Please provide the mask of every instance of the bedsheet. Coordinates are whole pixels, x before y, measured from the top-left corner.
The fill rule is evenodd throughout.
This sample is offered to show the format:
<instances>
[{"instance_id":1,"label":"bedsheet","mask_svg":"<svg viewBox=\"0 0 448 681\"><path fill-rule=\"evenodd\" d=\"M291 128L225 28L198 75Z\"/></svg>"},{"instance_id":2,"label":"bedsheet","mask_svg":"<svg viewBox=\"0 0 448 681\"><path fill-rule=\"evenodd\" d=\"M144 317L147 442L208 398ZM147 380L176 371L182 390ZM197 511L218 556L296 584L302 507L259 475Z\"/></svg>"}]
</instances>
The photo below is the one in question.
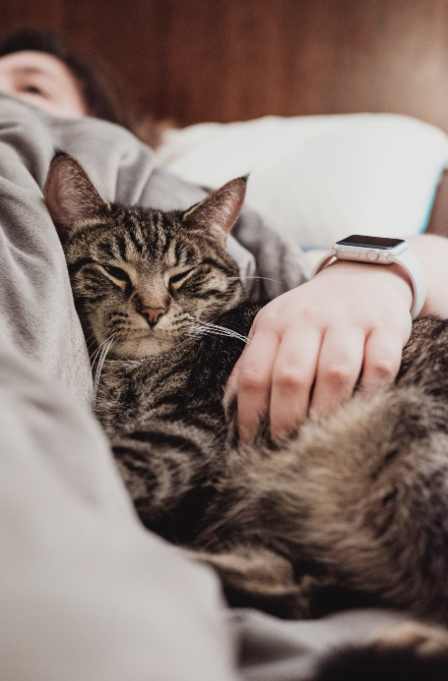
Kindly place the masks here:
<instances>
[{"instance_id":1,"label":"bedsheet","mask_svg":"<svg viewBox=\"0 0 448 681\"><path fill-rule=\"evenodd\" d=\"M359 114L283 117L270 116L250 121L225 124L211 123L199 124L182 129L167 129L157 150L157 160L160 165L188 181L216 186L234 177L251 172L246 203L256 210L279 232L303 246L329 248L338 240L352 234L392 237L421 233L425 230L439 179L448 161L448 136L437 127L404 115L363 113Z\"/></svg>"}]
</instances>

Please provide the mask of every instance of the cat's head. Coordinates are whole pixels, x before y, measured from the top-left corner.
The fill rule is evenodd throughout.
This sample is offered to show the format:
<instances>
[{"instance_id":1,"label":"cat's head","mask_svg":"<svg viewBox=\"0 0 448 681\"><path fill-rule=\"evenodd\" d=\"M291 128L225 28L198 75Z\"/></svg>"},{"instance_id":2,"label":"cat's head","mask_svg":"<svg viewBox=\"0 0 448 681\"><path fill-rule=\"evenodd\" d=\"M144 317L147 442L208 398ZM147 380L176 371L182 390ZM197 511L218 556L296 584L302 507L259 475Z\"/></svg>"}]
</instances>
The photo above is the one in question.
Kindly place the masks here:
<instances>
[{"instance_id":1,"label":"cat's head","mask_svg":"<svg viewBox=\"0 0 448 681\"><path fill-rule=\"evenodd\" d=\"M237 265L225 249L226 239L239 214L244 199L246 183L242 177L231 181L186 211L165 212L111 204L103 199L80 164L72 156L57 152L50 166L44 190L45 201L58 232L65 252L76 305L88 340L98 346L109 338L113 340L110 354L123 357L141 357L158 354L176 346L198 320L210 322L241 301L242 286Z\"/></svg>"}]
</instances>

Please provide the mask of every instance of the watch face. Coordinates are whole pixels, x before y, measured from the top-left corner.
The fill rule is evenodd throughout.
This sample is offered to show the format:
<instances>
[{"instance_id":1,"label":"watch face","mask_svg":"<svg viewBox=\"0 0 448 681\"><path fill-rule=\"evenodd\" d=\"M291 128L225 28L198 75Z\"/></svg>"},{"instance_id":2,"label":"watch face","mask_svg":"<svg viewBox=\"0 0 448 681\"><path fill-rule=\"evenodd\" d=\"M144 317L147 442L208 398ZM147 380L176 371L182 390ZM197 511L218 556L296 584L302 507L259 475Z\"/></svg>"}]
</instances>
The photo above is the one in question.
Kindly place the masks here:
<instances>
[{"instance_id":1,"label":"watch face","mask_svg":"<svg viewBox=\"0 0 448 681\"><path fill-rule=\"evenodd\" d=\"M352 235L337 242L338 245L342 245L355 246L369 248L375 248L388 250L394 248L400 244L405 243L405 241L401 239L397 239L378 237L359 235Z\"/></svg>"}]
</instances>

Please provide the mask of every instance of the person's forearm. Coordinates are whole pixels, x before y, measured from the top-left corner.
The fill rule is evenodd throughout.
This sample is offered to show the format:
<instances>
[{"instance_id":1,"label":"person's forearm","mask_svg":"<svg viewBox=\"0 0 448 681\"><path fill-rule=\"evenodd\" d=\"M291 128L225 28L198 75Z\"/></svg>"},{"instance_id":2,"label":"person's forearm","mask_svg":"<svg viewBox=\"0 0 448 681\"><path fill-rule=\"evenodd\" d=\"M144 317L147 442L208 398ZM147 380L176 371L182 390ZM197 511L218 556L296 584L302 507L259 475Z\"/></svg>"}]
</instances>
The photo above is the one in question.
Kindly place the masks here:
<instances>
[{"instance_id":1,"label":"person's forearm","mask_svg":"<svg viewBox=\"0 0 448 681\"><path fill-rule=\"evenodd\" d=\"M422 234L410 237L406 237L411 249L419 261L424 271L426 282L427 290L426 301L418 317L423 317L433 314L448 318L448 239L439 236Z\"/></svg>"}]
</instances>

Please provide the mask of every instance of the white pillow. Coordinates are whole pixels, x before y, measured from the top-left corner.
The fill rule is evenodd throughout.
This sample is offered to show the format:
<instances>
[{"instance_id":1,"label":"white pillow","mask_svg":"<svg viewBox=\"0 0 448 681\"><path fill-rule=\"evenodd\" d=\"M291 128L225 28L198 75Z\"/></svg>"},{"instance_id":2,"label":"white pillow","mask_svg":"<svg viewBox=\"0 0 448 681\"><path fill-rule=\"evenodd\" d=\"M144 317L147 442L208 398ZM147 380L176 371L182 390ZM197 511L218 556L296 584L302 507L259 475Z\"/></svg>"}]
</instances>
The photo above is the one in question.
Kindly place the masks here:
<instances>
[{"instance_id":1,"label":"white pillow","mask_svg":"<svg viewBox=\"0 0 448 681\"><path fill-rule=\"evenodd\" d=\"M448 136L436 127L405 116L386 114L351 114L347 115L296 117L290 118L268 117L249 122L225 124L206 123L179 130L168 130L158 154L158 163L186 180L210 187L218 187L233 178L250 172L246 204L259 211L278 232L294 238L303 246L331 247L336 240L354 233L382 236L403 236L419 233L425 229L440 175L448 160Z\"/></svg>"}]
</instances>

